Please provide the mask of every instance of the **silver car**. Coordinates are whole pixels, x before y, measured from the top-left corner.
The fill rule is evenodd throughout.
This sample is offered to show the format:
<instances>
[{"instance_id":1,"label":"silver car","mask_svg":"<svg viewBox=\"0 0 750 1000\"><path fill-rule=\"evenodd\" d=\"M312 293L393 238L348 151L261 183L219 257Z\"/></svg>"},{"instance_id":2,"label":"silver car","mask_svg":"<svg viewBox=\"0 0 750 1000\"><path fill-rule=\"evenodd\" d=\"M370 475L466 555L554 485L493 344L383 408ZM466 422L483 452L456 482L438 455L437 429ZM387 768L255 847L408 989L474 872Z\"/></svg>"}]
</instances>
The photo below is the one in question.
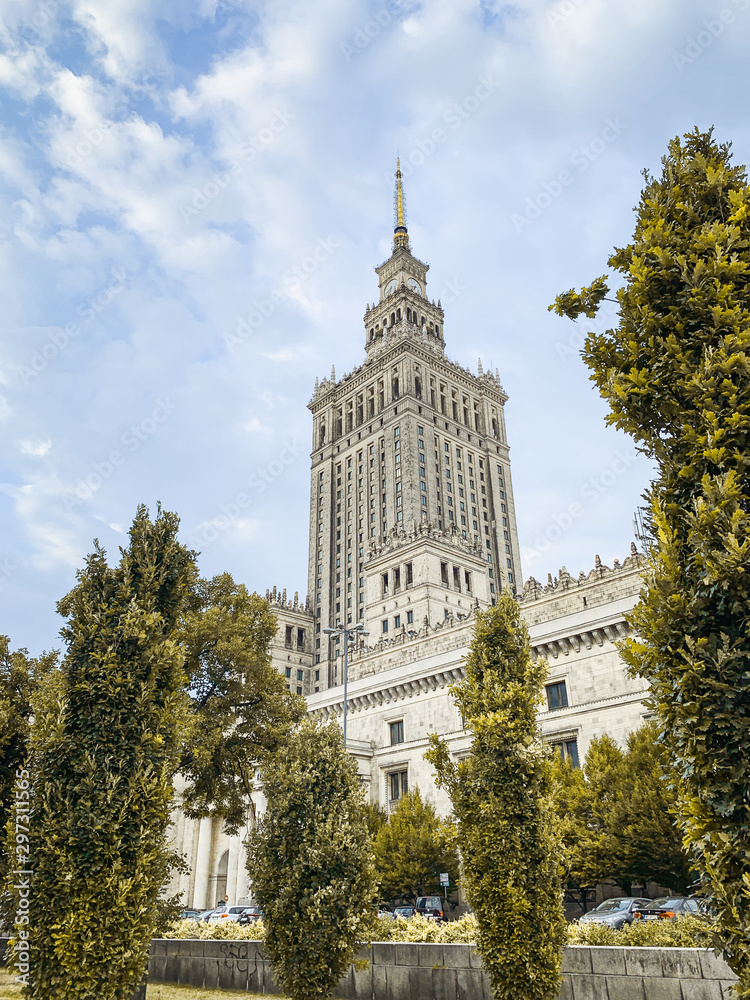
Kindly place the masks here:
<instances>
[{"instance_id":1,"label":"silver car","mask_svg":"<svg viewBox=\"0 0 750 1000\"><path fill-rule=\"evenodd\" d=\"M651 900L640 897L614 897L606 900L580 918L580 923L600 923L618 930L626 923L631 924L634 919L634 911L650 905Z\"/></svg>"}]
</instances>

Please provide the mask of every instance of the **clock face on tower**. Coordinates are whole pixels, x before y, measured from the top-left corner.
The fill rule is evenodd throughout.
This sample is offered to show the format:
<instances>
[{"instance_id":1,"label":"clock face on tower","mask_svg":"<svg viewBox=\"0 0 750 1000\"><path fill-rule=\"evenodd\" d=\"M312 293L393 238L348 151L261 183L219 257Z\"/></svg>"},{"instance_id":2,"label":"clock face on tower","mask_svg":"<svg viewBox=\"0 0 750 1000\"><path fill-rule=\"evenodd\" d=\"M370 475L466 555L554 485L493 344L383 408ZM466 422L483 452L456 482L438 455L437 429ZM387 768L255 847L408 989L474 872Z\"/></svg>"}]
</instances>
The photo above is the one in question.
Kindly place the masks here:
<instances>
[{"instance_id":1,"label":"clock face on tower","mask_svg":"<svg viewBox=\"0 0 750 1000\"><path fill-rule=\"evenodd\" d=\"M408 278L408 287L413 291L419 294L421 294L422 289L418 281L413 278Z\"/></svg>"},{"instance_id":2,"label":"clock face on tower","mask_svg":"<svg viewBox=\"0 0 750 1000\"><path fill-rule=\"evenodd\" d=\"M391 295L395 291L397 287L397 283L396 279L391 279L385 287L384 291L384 295L387 296Z\"/></svg>"}]
</instances>

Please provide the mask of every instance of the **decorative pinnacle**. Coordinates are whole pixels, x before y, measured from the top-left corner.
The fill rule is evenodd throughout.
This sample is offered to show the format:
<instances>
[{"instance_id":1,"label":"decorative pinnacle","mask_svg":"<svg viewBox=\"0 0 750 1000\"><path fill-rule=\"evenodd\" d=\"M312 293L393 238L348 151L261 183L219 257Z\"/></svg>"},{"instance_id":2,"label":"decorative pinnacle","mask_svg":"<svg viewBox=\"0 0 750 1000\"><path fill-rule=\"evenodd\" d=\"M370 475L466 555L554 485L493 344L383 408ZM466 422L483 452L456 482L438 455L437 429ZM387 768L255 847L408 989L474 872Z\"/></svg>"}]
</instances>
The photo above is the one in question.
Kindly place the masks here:
<instances>
[{"instance_id":1,"label":"decorative pinnacle","mask_svg":"<svg viewBox=\"0 0 750 1000\"><path fill-rule=\"evenodd\" d=\"M396 184L394 199L394 250L399 247L403 247L409 251L409 241L406 220L406 210L402 179L402 175L400 167L400 158L397 157Z\"/></svg>"}]
</instances>

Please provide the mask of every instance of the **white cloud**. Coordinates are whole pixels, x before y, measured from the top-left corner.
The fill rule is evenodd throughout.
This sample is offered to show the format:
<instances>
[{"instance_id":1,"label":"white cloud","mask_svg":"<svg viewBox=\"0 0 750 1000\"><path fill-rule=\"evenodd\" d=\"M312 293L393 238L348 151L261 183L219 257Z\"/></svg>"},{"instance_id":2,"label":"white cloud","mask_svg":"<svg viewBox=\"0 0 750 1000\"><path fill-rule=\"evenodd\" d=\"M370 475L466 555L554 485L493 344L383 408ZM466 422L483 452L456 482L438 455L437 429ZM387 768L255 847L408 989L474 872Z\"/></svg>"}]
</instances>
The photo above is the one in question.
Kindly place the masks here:
<instances>
[{"instance_id":1,"label":"white cloud","mask_svg":"<svg viewBox=\"0 0 750 1000\"><path fill-rule=\"evenodd\" d=\"M20 449L23 454L38 457L43 457L48 454L52 446L52 441L48 439L45 441L35 441L25 440L20 443Z\"/></svg>"}]
</instances>

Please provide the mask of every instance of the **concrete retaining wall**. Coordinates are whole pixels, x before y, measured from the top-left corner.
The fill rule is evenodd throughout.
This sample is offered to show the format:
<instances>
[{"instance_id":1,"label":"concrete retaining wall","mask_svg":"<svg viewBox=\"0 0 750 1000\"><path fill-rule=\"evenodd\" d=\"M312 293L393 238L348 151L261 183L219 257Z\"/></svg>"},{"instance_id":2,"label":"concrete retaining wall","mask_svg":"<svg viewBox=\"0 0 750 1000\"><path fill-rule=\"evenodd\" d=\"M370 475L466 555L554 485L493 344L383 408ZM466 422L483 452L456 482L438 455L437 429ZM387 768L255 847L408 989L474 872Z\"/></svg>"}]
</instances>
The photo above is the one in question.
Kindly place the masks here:
<instances>
[{"instance_id":1,"label":"concrete retaining wall","mask_svg":"<svg viewBox=\"0 0 750 1000\"><path fill-rule=\"evenodd\" d=\"M711 951L702 949L571 946L564 949L562 1000L733 1000L730 989L736 978L726 964ZM342 1000L492 1000L492 993L474 945L441 944L374 943L361 949L359 957L369 962L368 968L359 972L351 966L335 993ZM148 978L153 982L243 990L254 993L275 994L280 993L260 942L204 940L154 940L152 944ZM135 992L133 1000L145 1000L145 987ZM0 964L8 939L0 938Z\"/></svg>"},{"instance_id":2,"label":"concrete retaining wall","mask_svg":"<svg viewBox=\"0 0 750 1000\"><path fill-rule=\"evenodd\" d=\"M731 1000L730 987L736 979L724 962L708 950L572 946L564 949L564 980L560 1000ZM335 993L342 1000L492 1000L492 991L474 945L377 943L361 949L359 957L369 962L368 968L359 972L351 966ZM151 947L149 978L151 982L176 983L198 987L233 989L272 995L279 992L261 944L253 941L175 940L154 940Z\"/></svg>"}]
</instances>

